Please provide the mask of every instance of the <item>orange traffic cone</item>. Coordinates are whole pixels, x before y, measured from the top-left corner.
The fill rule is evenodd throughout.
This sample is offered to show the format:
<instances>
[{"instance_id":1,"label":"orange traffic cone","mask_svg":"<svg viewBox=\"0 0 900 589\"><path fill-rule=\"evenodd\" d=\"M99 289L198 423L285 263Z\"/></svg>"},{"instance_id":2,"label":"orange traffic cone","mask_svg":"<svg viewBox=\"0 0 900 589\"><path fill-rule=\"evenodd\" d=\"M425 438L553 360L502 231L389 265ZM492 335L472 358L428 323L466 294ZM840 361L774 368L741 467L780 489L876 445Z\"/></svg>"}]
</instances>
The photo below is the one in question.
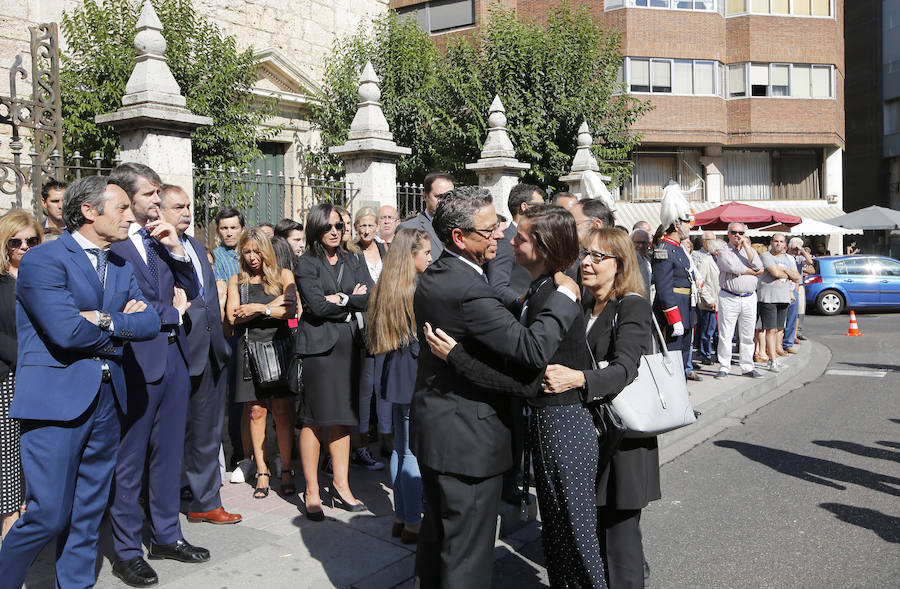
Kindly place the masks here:
<instances>
[{"instance_id":1,"label":"orange traffic cone","mask_svg":"<svg viewBox=\"0 0 900 589\"><path fill-rule=\"evenodd\" d=\"M860 332L855 314L855 312L851 310L850 314L849 329L845 336L862 336L861 332Z\"/></svg>"}]
</instances>

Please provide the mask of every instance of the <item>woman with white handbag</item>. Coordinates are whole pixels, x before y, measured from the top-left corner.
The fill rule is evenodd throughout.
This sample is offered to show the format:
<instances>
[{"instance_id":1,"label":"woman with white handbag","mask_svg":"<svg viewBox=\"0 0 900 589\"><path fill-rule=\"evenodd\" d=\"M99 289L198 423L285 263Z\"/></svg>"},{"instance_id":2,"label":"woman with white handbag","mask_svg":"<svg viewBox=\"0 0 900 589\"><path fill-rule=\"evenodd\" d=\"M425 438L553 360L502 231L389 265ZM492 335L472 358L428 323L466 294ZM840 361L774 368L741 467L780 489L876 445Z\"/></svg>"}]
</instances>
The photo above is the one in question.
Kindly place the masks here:
<instances>
[{"instance_id":1,"label":"woman with white handbag","mask_svg":"<svg viewBox=\"0 0 900 589\"><path fill-rule=\"evenodd\" d=\"M586 312L588 345L596 364L595 370L578 370L551 364L546 371L544 390L554 392L579 387L584 387L583 399L588 404L609 402L636 378L643 353L650 352L652 313L648 299L633 293L643 294L645 289L631 241L626 233L614 228L594 228L583 238L581 260L582 286L593 294L596 301ZM639 524L641 511L648 503L661 497L659 478L659 456L656 436L625 438L597 479L598 529L608 584L611 589L644 586L642 537Z\"/></svg>"}]
</instances>

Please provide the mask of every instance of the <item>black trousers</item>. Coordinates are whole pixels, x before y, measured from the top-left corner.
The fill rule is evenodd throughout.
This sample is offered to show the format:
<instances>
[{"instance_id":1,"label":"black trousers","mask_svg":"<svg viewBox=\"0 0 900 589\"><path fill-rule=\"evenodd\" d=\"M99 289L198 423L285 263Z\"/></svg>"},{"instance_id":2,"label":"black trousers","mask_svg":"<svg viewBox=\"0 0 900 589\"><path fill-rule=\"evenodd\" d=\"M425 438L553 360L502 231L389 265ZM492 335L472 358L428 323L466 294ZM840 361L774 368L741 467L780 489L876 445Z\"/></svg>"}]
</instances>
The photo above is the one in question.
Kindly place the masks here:
<instances>
[{"instance_id":1,"label":"black trousers","mask_svg":"<svg viewBox=\"0 0 900 589\"><path fill-rule=\"evenodd\" d=\"M191 377L191 395L189 400L184 453L184 474L194 498L189 507L190 512L207 512L222 506L220 495L221 479L219 468L219 449L222 441L228 368L218 370L210 359L201 375Z\"/></svg>"},{"instance_id":2,"label":"black trousers","mask_svg":"<svg viewBox=\"0 0 900 589\"><path fill-rule=\"evenodd\" d=\"M502 475L480 478L439 472L420 464L423 488L423 519L417 548L415 569L422 589L453 589L457 588L476 589L489 589L491 585L494 546L502 480Z\"/></svg>"},{"instance_id":3,"label":"black trousers","mask_svg":"<svg viewBox=\"0 0 900 589\"><path fill-rule=\"evenodd\" d=\"M640 528L641 510L619 510L609 506L597 508L598 518L598 530L604 562L607 573L607 581L610 589L640 589L644 588L642 536Z\"/></svg>"}]
</instances>

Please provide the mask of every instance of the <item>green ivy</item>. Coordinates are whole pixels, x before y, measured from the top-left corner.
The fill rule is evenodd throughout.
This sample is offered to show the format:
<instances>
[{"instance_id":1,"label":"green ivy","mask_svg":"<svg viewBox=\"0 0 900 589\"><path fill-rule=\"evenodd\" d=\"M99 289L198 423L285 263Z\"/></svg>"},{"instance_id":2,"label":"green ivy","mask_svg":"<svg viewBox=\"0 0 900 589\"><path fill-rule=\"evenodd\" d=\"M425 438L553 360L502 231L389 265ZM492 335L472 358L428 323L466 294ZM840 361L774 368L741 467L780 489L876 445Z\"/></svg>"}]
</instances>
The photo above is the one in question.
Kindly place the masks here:
<instances>
[{"instance_id":1,"label":"green ivy","mask_svg":"<svg viewBox=\"0 0 900 589\"><path fill-rule=\"evenodd\" d=\"M376 20L373 25L337 42L326 64L324 85L311 117L322 133L322 147L305 153L305 163L311 171L327 174L341 174L341 161L328 154L326 148L343 143L357 107L358 72L369 59L381 80L383 110L397 143L413 150L398 162L398 181L420 181L428 171L449 170L468 183L475 179L463 166L477 160L487 132L487 110L495 94L500 96L506 110L509 132L519 159L533 166L523 176L523 180L554 189L564 189L558 179L568 172L576 149L577 128L586 120L596 140L592 148L601 166L601 172L611 176L615 185L630 177L629 152L640 143L640 135L629 130L634 122L653 107L649 103L624 94L616 80L621 61L619 33L604 29L592 20L585 8L571 9L565 2L551 9L545 26L518 20L514 12L497 5L490 10L489 19L469 35L457 35L442 52L430 37L410 19L401 17L392 11Z\"/></svg>"},{"instance_id":2,"label":"green ivy","mask_svg":"<svg viewBox=\"0 0 900 589\"><path fill-rule=\"evenodd\" d=\"M250 91L257 78L257 67L251 48L239 52L233 37L223 35L216 26L196 13L189 0L155 0L154 5L164 29L168 64L186 99L187 108L196 114L213 117L213 125L199 128L192 133L193 160L198 165L244 168L260 155L256 142L271 137L275 131L260 126L273 110L271 102L255 108ZM65 152L70 155L77 150L87 158L97 151L107 163L112 161L119 145L118 136L112 127L94 123L95 115L117 111L121 106L126 84L134 66L136 53L133 43L142 3L131 0L84 0L83 5L62 15L61 30L65 40L60 75Z\"/></svg>"}]
</instances>

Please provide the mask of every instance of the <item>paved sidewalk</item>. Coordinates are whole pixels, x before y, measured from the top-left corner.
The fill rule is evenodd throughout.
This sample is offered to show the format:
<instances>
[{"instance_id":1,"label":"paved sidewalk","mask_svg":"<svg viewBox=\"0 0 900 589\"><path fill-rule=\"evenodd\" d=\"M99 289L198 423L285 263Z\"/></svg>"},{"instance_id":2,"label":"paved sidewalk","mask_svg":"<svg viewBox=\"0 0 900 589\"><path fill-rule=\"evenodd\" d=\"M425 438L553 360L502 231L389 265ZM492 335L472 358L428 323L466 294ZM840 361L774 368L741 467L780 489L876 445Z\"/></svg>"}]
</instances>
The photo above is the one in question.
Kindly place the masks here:
<instances>
[{"instance_id":1,"label":"paved sidewalk","mask_svg":"<svg viewBox=\"0 0 900 589\"><path fill-rule=\"evenodd\" d=\"M372 512L360 515L326 507L326 522L310 522L298 508L299 498L278 495L279 479L273 476L273 489L267 499L253 500L251 484L225 484L222 489L223 502L227 510L244 515L241 524L226 526L181 522L185 538L193 544L210 548L212 561L198 566L168 561L150 561L160 577L159 587L193 589L318 588L331 587L365 589L412 588L414 549L389 536L393 518L391 489L387 485L387 470L372 472L352 467L351 484L356 496L365 502ZM688 383L695 406L704 413L696 425L662 436L660 443L663 463L714 434L722 418L766 395L789 391L813 358L825 349L808 341L798 347L801 353L785 358L786 369L777 375L763 369L764 379L754 379L733 375L721 381L712 379L718 366L703 367L704 382ZM494 587L522 589L548 585L541 547L539 522L533 522L497 542ZM25 585L30 589L53 588L53 546L47 547L33 568ZM111 574L109 527L105 521L101 539L102 558L98 560L98 588L126 587ZM320 474L320 482L324 487L331 480Z\"/></svg>"}]
</instances>

